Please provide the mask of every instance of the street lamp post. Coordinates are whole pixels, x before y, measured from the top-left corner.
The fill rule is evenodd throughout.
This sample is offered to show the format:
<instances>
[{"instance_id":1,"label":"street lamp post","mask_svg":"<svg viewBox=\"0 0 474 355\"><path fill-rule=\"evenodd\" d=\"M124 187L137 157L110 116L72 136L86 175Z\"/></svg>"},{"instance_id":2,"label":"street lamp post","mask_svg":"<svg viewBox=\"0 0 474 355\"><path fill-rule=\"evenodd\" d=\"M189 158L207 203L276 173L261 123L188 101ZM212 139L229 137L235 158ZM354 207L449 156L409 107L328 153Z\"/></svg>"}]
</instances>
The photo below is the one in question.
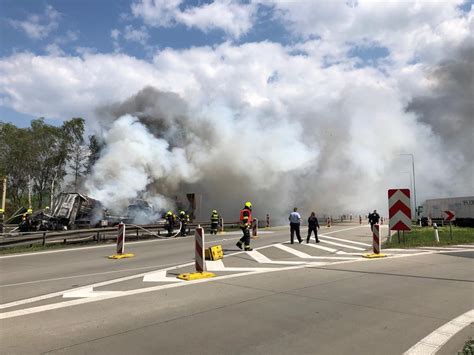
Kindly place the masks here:
<instances>
[{"instance_id":1,"label":"street lamp post","mask_svg":"<svg viewBox=\"0 0 474 355\"><path fill-rule=\"evenodd\" d=\"M417 211L416 192L416 185L415 174L415 170L414 155L411 153L401 153L400 156L410 156L412 160L412 164L413 180L413 190L415 209L415 218L417 218Z\"/></svg>"}]
</instances>

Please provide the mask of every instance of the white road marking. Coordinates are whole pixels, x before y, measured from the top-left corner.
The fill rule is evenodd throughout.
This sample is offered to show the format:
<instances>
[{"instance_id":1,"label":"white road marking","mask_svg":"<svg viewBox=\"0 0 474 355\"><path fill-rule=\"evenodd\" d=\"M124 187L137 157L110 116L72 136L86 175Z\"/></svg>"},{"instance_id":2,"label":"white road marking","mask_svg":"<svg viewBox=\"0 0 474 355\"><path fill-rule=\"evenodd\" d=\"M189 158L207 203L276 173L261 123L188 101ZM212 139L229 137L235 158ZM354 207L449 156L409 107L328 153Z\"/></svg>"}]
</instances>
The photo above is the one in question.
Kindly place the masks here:
<instances>
[{"instance_id":1,"label":"white road marking","mask_svg":"<svg viewBox=\"0 0 474 355\"><path fill-rule=\"evenodd\" d=\"M243 272L248 271L253 271L270 270L274 268L271 268L249 267L226 267L223 262L222 260L217 260L215 261L206 261L206 265L207 271L239 271Z\"/></svg>"},{"instance_id":2,"label":"white road marking","mask_svg":"<svg viewBox=\"0 0 474 355\"><path fill-rule=\"evenodd\" d=\"M404 353L404 355L426 354L427 355L434 354L451 338L457 333L474 322L474 309L473 309L445 324L424 338Z\"/></svg>"},{"instance_id":3,"label":"white road marking","mask_svg":"<svg viewBox=\"0 0 474 355\"><path fill-rule=\"evenodd\" d=\"M255 249L246 253L259 263L272 264L279 264L294 265L303 264L306 262L292 261L274 261L268 258Z\"/></svg>"},{"instance_id":4,"label":"white road marking","mask_svg":"<svg viewBox=\"0 0 474 355\"><path fill-rule=\"evenodd\" d=\"M168 277L167 274L167 270L160 270L158 271L146 274L143 278L143 282L182 282L185 280L178 279L174 277Z\"/></svg>"},{"instance_id":5,"label":"white road marking","mask_svg":"<svg viewBox=\"0 0 474 355\"><path fill-rule=\"evenodd\" d=\"M350 249L362 251L366 250L366 248L362 248L348 245L340 243L329 241L328 241L322 238L326 237L323 235L321 235L320 242L332 245L334 245Z\"/></svg>"},{"instance_id":6,"label":"white road marking","mask_svg":"<svg viewBox=\"0 0 474 355\"><path fill-rule=\"evenodd\" d=\"M419 247L421 248L417 250L421 250L423 249L432 250L436 250L440 251L447 250L456 250L465 249L467 248L457 247L459 248L451 247L444 247L440 246L438 247Z\"/></svg>"},{"instance_id":7,"label":"white road marking","mask_svg":"<svg viewBox=\"0 0 474 355\"><path fill-rule=\"evenodd\" d=\"M84 298L76 300L62 302L13 311L0 313L0 319L5 319L56 309L88 303L97 301L150 292L176 287L220 280L261 273L276 272L284 270L290 270L318 266L322 266L328 263L313 262L295 266L268 268L262 268L257 271L246 272L229 275L221 276L214 278L203 279L178 283L173 283L146 288L124 291L118 294L110 294L92 298ZM372 259L357 258L355 259L329 263L334 265L357 262L383 262L390 259ZM435 254L437 251L423 251L418 254L413 254L393 255L391 259L402 258L418 255L424 255ZM192 262L187 264L180 265L173 267L165 269L167 270L176 269L192 265ZM118 280L112 280L110 283L116 282ZM271 247L271 245L259 248ZM261 254L260 255L269 260L270 260ZM58 294L62 294L66 291L64 291ZM87 287L92 287L92 284ZM249 254L252 252L245 252ZM136 276L142 276L142 274Z\"/></svg>"},{"instance_id":8,"label":"white road marking","mask_svg":"<svg viewBox=\"0 0 474 355\"><path fill-rule=\"evenodd\" d=\"M64 290L56 292L39 296L3 304L0 304L0 309L10 308L21 305L35 302L40 301L51 298L62 296L65 292L69 292L72 290ZM111 280L97 283L75 289L73 290L78 290L89 287L97 287L104 286L115 283L126 281L145 276L145 275L149 273L142 273L134 275ZM189 263L164 269L165 270L171 270L176 268L181 267L189 266L194 264L194 262Z\"/></svg>"},{"instance_id":9,"label":"white road marking","mask_svg":"<svg viewBox=\"0 0 474 355\"><path fill-rule=\"evenodd\" d=\"M328 239L340 241L354 244L358 245L367 246L372 246L371 244L360 242L344 239L340 238L330 237L326 235L320 235Z\"/></svg>"},{"instance_id":10,"label":"white road marking","mask_svg":"<svg viewBox=\"0 0 474 355\"><path fill-rule=\"evenodd\" d=\"M348 260L357 259L354 257L345 257L329 256L323 257L325 256L313 256L300 251L294 249L284 245L278 244L274 245L272 245L284 251L292 254L300 258L313 259L337 259Z\"/></svg>"},{"instance_id":11,"label":"white road marking","mask_svg":"<svg viewBox=\"0 0 474 355\"><path fill-rule=\"evenodd\" d=\"M333 253L337 252L337 249L330 248L315 244L305 243L307 244L301 244L310 247L315 248L326 251Z\"/></svg>"},{"instance_id":12,"label":"white road marking","mask_svg":"<svg viewBox=\"0 0 474 355\"><path fill-rule=\"evenodd\" d=\"M89 298L93 297L95 298L112 295L116 296L120 296L123 292L124 291L95 291L94 292L93 287L89 287L85 288L82 288L82 289L64 293L62 298Z\"/></svg>"},{"instance_id":13,"label":"white road marking","mask_svg":"<svg viewBox=\"0 0 474 355\"><path fill-rule=\"evenodd\" d=\"M155 269L158 267L165 267L173 265L176 265L176 263L171 263L169 264L165 264L146 267L118 270L95 273L77 275L55 278L38 280L19 283L0 285L0 288L6 287L23 285L30 284L46 282L52 281L65 280L77 278L93 276L109 274L114 273L120 273L148 269Z\"/></svg>"}]
</instances>

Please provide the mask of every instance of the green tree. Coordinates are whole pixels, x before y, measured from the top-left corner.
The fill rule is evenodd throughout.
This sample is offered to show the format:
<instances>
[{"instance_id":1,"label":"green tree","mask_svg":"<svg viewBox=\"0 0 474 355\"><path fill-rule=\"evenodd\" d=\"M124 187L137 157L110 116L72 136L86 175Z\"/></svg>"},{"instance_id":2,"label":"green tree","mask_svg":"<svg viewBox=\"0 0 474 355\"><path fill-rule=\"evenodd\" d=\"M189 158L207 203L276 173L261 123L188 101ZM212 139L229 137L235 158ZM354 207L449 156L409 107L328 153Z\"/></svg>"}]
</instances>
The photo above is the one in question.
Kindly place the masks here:
<instances>
[{"instance_id":1,"label":"green tree","mask_svg":"<svg viewBox=\"0 0 474 355\"><path fill-rule=\"evenodd\" d=\"M89 173L92 171L92 168L98 159L99 159L101 150L103 146L99 141L95 135L90 135L89 138L89 143L88 147L89 153L88 159L86 165L86 172Z\"/></svg>"},{"instance_id":2,"label":"green tree","mask_svg":"<svg viewBox=\"0 0 474 355\"><path fill-rule=\"evenodd\" d=\"M31 132L27 129L21 129L12 124L0 122L0 142L2 142L0 148L0 176L7 176L7 197L10 202L7 206L6 215L13 213L18 207L27 205L28 191L28 178L31 173L32 159L28 145L31 139Z\"/></svg>"},{"instance_id":3,"label":"green tree","mask_svg":"<svg viewBox=\"0 0 474 355\"><path fill-rule=\"evenodd\" d=\"M31 162L32 166L31 173L36 200L37 207L42 208L47 196L52 193L52 185L61 182L66 174L66 165L73 155L75 146L83 140L84 122L83 118L74 118L68 121L65 121L61 127L57 127L45 124L43 118L31 121L31 138L30 149L32 156Z\"/></svg>"}]
</instances>

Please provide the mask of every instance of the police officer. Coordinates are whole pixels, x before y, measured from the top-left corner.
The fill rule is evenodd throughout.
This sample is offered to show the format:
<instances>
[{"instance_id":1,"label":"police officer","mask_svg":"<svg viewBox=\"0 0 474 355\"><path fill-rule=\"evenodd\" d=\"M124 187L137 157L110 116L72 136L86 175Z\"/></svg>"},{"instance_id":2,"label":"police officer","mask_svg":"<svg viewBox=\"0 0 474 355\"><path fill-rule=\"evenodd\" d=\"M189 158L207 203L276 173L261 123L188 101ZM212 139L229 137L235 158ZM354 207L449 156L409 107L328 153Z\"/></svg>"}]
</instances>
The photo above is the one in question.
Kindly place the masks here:
<instances>
[{"instance_id":1,"label":"police officer","mask_svg":"<svg viewBox=\"0 0 474 355\"><path fill-rule=\"evenodd\" d=\"M210 233L213 234L217 234L218 229L218 225L220 217L217 211L217 210L214 209L211 214L211 218L210 216L211 222L211 229Z\"/></svg>"},{"instance_id":2,"label":"police officer","mask_svg":"<svg viewBox=\"0 0 474 355\"><path fill-rule=\"evenodd\" d=\"M371 212L368 217L371 228L371 231L373 231L373 227L374 225L379 223L380 217L380 216L375 209L372 214Z\"/></svg>"},{"instance_id":3,"label":"police officer","mask_svg":"<svg viewBox=\"0 0 474 355\"><path fill-rule=\"evenodd\" d=\"M251 251L250 244L250 230L253 219L251 214L252 210L252 206L251 202L246 202L244 208L240 212L240 227L243 233L242 238L235 245L241 249L243 244L246 251Z\"/></svg>"},{"instance_id":4,"label":"police officer","mask_svg":"<svg viewBox=\"0 0 474 355\"><path fill-rule=\"evenodd\" d=\"M185 211L181 210L179 214L179 220L181 223L180 235L183 236L187 236L186 229L189 222L189 215L186 214Z\"/></svg>"}]
</instances>

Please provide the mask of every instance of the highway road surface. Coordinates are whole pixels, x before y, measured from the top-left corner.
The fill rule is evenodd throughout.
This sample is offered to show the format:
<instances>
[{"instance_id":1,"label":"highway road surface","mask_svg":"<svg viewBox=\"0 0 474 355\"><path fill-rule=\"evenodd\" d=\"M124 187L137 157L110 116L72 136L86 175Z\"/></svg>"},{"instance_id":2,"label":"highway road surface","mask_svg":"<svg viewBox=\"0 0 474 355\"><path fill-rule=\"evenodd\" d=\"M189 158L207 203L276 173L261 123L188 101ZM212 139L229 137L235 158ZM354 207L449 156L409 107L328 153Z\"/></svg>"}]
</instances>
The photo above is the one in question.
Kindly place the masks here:
<instances>
[{"instance_id":1,"label":"highway road surface","mask_svg":"<svg viewBox=\"0 0 474 355\"><path fill-rule=\"evenodd\" d=\"M107 259L116 251L113 244L0 257L0 354L331 354L401 354L407 351L428 353L449 348L456 349L473 333L473 326L461 327L474 307L474 245L458 246L447 248L422 248L406 250L389 250L386 258L373 260L361 257L370 250L371 236L368 226L348 223L320 229L321 243L290 244L288 227L274 228L262 231L257 239L252 240L253 252L242 252L234 245L240 237L240 232L230 232L214 236L206 235L206 245L222 244L225 252L224 260L207 263L208 269L217 275L213 278L190 281L176 279L177 274L194 270L194 237L163 240L150 240L126 244L125 251L136 254L133 258L118 260ZM461 329L452 339L445 329Z\"/></svg>"}]
</instances>

